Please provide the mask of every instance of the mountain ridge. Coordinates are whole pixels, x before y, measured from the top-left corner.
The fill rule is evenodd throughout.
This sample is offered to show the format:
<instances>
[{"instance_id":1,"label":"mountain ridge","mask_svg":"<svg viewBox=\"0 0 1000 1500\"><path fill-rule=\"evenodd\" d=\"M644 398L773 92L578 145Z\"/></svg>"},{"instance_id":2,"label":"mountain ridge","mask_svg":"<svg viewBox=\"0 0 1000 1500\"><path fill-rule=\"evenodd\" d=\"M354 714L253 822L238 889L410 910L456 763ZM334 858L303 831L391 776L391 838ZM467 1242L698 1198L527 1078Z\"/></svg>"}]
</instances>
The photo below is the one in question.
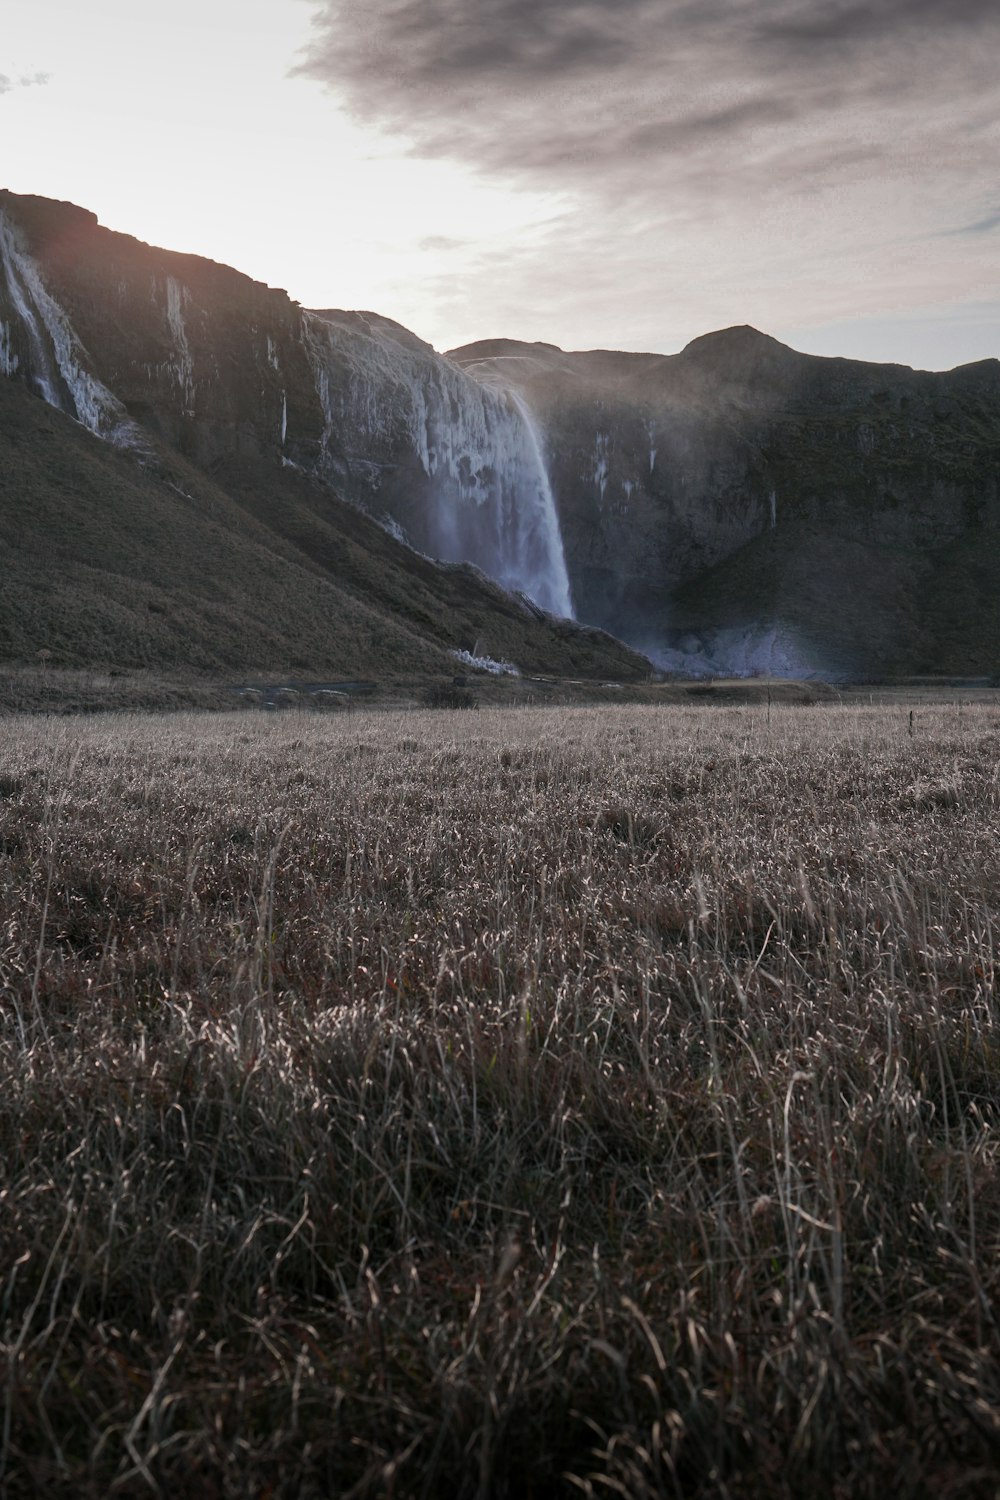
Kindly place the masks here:
<instances>
[{"instance_id":1,"label":"mountain ridge","mask_svg":"<svg viewBox=\"0 0 1000 1500\"><path fill-rule=\"evenodd\" d=\"M487 338L440 355L416 334L378 313L304 309L284 292L202 257L164 251L103 228L87 209L3 192L0 371L115 443L199 474L285 547L293 547L333 585L346 552L344 502L372 561L366 586L405 624L427 557L471 564L506 588L474 607L509 618L498 601L524 592L546 606L553 671L572 632L553 618L571 614L670 668L853 676L992 672L1000 652L995 541L1000 521L1000 362L987 359L941 373L803 354L747 325L712 331L670 355L608 350L564 351L546 342ZM421 606L428 648L470 649L481 632L442 623L457 604L438 573L436 608ZM614 669L603 645L594 675L639 674L645 665L620 647ZM520 634L523 661L544 662L543 640L528 646ZM402 551L387 560L376 537L389 531ZM835 601L850 597L856 618L844 619ZM957 605L947 594L966 571ZM579 633L574 672L587 653Z\"/></svg>"},{"instance_id":2,"label":"mountain ridge","mask_svg":"<svg viewBox=\"0 0 1000 1500\"><path fill-rule=\"evenodd\" d=\"M996 540L1000 508L1000 360L977 361L943 373L803 354L745 326L705 335L675 355L642 358L609 351L540 355L533 345L504 344L504 377L519 384L547 435L554 491L574 495L574 526L566 528L567 560L582 613L615 629L668 666L867 677L926 673L993 674L1000 658L1000 634L993 600L1000 581ZM465 367L491 372L490 342L451 351ZM970 562L958 609L945 588L955 588L958 555ZM833 603L851 597L858 621L838 618ZM871 580L867 597L858 598L858 569ZM776 633L785 643L776 653L763 646Z\"/></svg>"}]
</instances>

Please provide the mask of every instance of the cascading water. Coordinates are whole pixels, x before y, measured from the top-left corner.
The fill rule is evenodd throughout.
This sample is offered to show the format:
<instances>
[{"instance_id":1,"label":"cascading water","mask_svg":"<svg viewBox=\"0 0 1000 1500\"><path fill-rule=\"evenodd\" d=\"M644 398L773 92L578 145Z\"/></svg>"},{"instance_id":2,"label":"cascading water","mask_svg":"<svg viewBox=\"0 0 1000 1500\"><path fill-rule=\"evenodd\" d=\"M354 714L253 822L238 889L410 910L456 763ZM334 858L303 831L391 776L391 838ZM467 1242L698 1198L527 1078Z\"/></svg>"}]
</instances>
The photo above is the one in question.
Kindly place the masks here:
<instances>
[{"instance_id":1,"label":"cascading water","mask_svg":"<svg viewBox=\"0 0 1000 1500\"><path fill-rule=\"evenodd\" d=\"M167 319L175 350L174 372L183 397L185 413L193 415L194 399L194 365L187 337L184 316L184 308L190 294L185 286L169 275L166 279L166 303Z\"/></svg>"},{"instance_id":2,"label":"cascading water","mask_svg":"<svg viewBox=\"0 0 1000 1500\"><path fill-rule=\"evenodd\" d=\"M554 616L574 616L557 511L535 423L523 398L492 372L473 378L401 327L371 314L301 313L301 336L325 420L321 440L301 437L302 420L276 339L266 331L266 365L281 377L277 427L283 464L311 469L367 509L415 548L446 561L471 563L511 591L520 591ZM150 441L100 379L67 314L50 292L15 223L0 208L0 374L25 381L50 403L105 440L148 454ZM187 418L196 416L194 359L187 331L193 295L179 278L152 278L152 299L162 310L170 352L168 366L173 399ZM142 366L149 379L162 370L162 364ZM120 283L119 300L129 289Z\"/></svg>"},{"instance_id":3,"label":"cascading water","mask_svg":"<svg viewBox=\"0 0 1000 1500\"><path fill-rule=\"evenodd\" d=\"M361 314L306 314L307 340L325 420L321 464L334 482L343 482L344 472L368 471L372 506L386 493L393 472L415 455L422 473L421 515L390 512L390 519L404 528L422 548L446 560L471 562L510 590L522 591L550 613L572 618L572 602L556 507L531 414L520 395L498 384L477 382L391 322Z\"/></svg>"},{"instance_id":4,"label":"cascading water","mask_svg":"<svg viewBox=\"0 0 1000 1500\"><path fill-rule=\"evenodd\" d=\"M520 415L525 434L529 458L528 489L536 488L535 500L526 507L519 520L518 535L524 544L522 551L522 571L527 580L521 587L537 602L563 617L574 618L568 574L556 506L541 448L540 438L530 409L520 393L510 388L505 395ZM541 576L536 576L538 560L545 560ZM553 601L546 605L542 595L550 595Z\"/></svg>"},{"instance_id":5,"label":"cascading water","mask_svg":"<svg viewBox=\"0 0 1000 1500\"><path fill-rule=\"evenodd\" d=\"M0 210L0 259L11 309L27 340L30 362L30 382L49 404L60 408L64 407L52 357L34 310L33 299L28 284L32 268L26 264L28 258L18 249L14 229L4 213Z\"/></svg>"},{"instance_id":6,"label":"cascading water","mask_svg":"<svg viewBox=\"0 0 1000 1500\"><path fill-rule=\"evenodd\" d=\"M36 264L19 243L17 232L5 213L0 209L0 269L9 306L21 330L28 357L26 372L30 383L48 403L71 416L98 435L119 446L142 446L141 434L118 399L85 368L85 354L63 310L48 293ZM21 362L11 348L12 330L5 330L5 373L13 374Z\"/></svg>"}]
</instances>

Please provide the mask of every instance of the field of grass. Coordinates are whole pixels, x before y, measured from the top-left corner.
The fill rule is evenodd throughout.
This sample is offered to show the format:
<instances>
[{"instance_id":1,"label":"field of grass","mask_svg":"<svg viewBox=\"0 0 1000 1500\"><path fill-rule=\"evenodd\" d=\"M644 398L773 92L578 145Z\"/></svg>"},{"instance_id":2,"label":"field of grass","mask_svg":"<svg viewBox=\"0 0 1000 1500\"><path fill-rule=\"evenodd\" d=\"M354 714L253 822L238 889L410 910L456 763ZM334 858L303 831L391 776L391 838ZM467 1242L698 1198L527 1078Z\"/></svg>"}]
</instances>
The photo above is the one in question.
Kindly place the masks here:
<instances>
[{"instance_id":1,"label":"field of grass","mask_svg":"<svg viewBox=\"0 0 1000 1500\"><path fill-rule=\"evenodd\" d=\"M5 719L0 764L0 1487L3 1496L418 1497L995 1496L1000 1478L1000 1041L995 930L1000 918L1000 710L984 705L904 709L829 704L795 707L639 707L503 711Z\"/></svg>"}]
</instances>

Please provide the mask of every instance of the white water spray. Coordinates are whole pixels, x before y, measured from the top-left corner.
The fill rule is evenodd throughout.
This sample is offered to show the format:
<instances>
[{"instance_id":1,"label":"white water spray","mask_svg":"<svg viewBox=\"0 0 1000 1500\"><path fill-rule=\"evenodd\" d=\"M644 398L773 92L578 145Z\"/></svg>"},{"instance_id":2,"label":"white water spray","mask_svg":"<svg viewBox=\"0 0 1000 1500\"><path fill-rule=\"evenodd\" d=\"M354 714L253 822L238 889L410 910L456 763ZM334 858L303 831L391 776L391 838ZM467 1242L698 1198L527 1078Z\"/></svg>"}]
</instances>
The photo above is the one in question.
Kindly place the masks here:
<instances>
[{"instance_id":1,"label":"white water spray","mask_svg":"<svg viewBox=\"0 0 1000 1500\"><path fill-rule=\"evenodd\" d=\"M15 231L6 215L0 209L0 263L12 309L27 338L31 361L31 383L50 405L62 408L65 403L61 400L54 363L36 315L29 283L37 279L32 273L35 268L17 243Z\"/></svg>"},{"instance_id":2,"label":"white water spray","mask_svg":"<svg viewBox=\"0 0 1000 1500\"><path fill-rule=\"evenodd\" d=\"M15 228L0 209L0 265L9 301L25 335L30 355L30 381L49 404L69 414L94 433L121 447L143 447L140 431L116 397L85 368L86 355L65 314L46 289L37 265L21 246ZM17 364L8 354L5 373L13 374Z\"/></svg>"}]
</instances>

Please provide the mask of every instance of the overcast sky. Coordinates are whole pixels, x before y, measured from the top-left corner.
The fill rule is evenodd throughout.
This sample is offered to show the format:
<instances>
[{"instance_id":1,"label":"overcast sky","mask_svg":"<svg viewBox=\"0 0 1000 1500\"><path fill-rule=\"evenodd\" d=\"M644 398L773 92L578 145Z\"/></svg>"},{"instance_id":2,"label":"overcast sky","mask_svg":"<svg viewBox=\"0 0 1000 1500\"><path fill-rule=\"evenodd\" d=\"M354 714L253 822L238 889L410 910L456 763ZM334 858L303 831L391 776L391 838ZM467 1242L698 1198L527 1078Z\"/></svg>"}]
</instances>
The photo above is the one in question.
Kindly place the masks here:
<instances>
[{"instance_id":1,"label":"overcast sky","mask_svg":"<svg viewBox=\"0 0 1000 1500\"><path fill-rule=\"evenodd\" d=\"M1000 2L992 0L322 0L5 0L0 46L0 186L78 201L111 226L163 245L210 255L289 291L307 306L369 307L398 319L441 348L488 336L542 339L570 348L613 347L671 352L705 331L747 321L801 349L939 368L1000 353Z\"/></svg>"}]
</instances>

